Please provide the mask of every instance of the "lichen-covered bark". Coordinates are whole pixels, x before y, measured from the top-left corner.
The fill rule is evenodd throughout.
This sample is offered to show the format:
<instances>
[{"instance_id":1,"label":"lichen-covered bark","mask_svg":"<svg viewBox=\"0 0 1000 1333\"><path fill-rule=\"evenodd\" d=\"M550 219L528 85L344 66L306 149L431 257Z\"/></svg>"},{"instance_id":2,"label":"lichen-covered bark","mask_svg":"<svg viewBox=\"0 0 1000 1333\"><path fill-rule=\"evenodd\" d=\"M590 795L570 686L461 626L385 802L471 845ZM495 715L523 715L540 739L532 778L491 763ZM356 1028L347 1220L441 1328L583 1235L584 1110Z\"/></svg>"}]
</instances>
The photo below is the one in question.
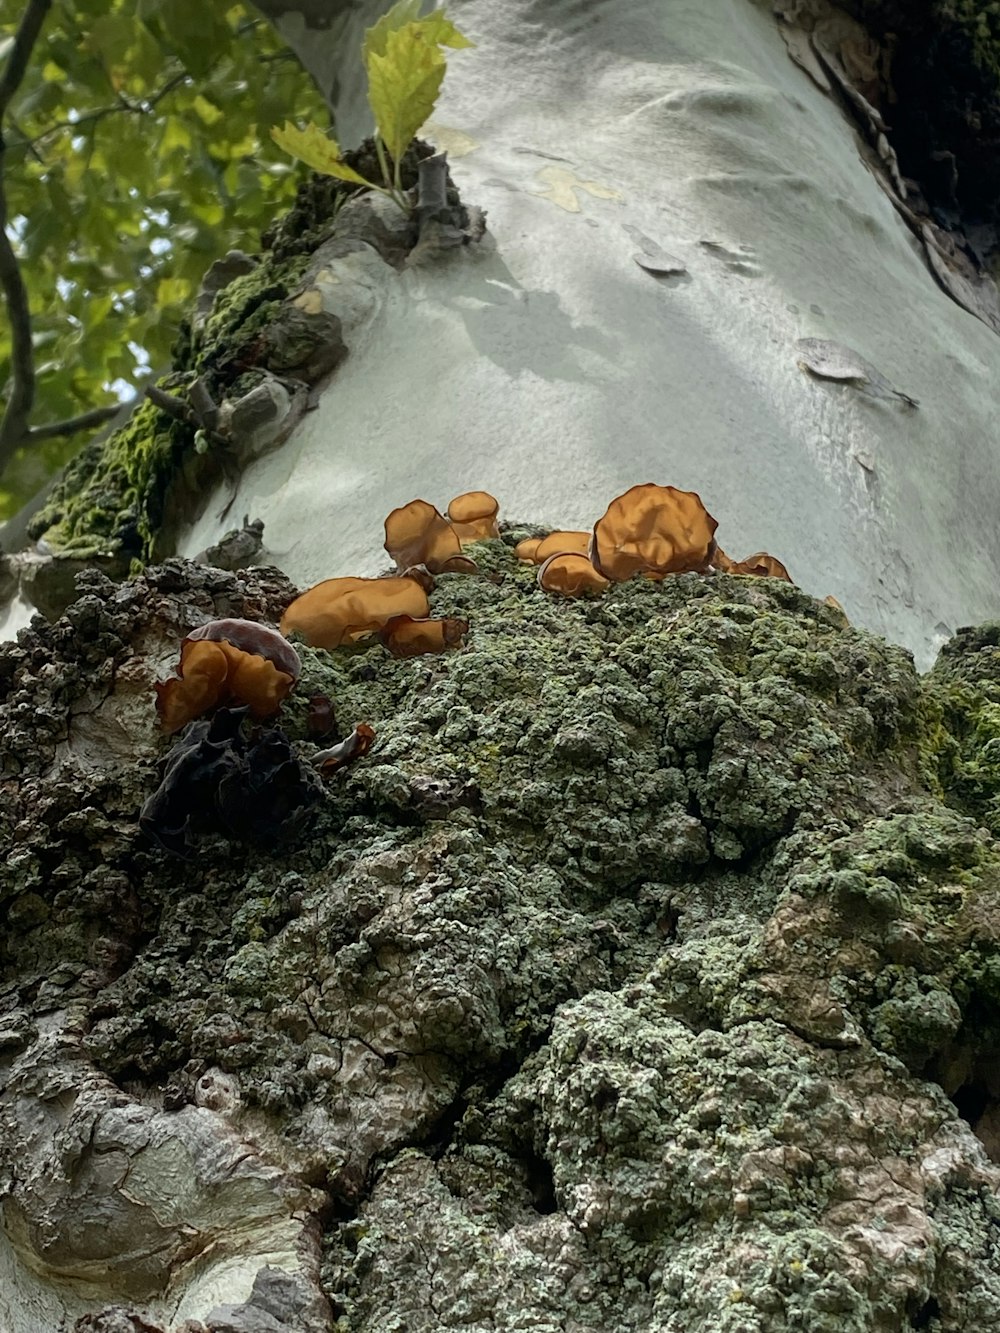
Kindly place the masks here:
<instances>
[{"instance_id":1,"label":"lichen-covered bark","mask_svg":"<svg viewBox=\"0 0 1000 1333\"><path fill-rule=\"evenodd\" d=\"M303 757L308 696L331 695L341 730L369 721L378 737L370 757L333 776L311 822L282 845L242 845L208 833L190 862L163 857L136 821L168 742L155 731L151 686L192 624L215 615L276 619L293 590L275 570L232 574L173 562L116 588L93 575L63 621L36 625L0 652L0 833L13 852L0 876L3 909L0 1134L6 1237L0 1249L0 1310L16 1333L50 1327L29 1314L45 1294L84 1329L112 1329L108 1306L174 1330L187 1317L212 1330L660 1330L664 1333L1000 1329L999 1130L996 1081L1000 851L991 836L987 723L1000 668L996 628L965 634L924 680L903 651L846 625L839 613L774 580L689 575L615 586L599 601L552 600L512 556L517 530L474 549L484 575L439 577L433 610L471 621L468 648L445 656L394 661L380 647L331 653L300 647L304 674L282 722ZM219 1189L237 1159L239 1187Z\"/></svg>"}]
</instances>

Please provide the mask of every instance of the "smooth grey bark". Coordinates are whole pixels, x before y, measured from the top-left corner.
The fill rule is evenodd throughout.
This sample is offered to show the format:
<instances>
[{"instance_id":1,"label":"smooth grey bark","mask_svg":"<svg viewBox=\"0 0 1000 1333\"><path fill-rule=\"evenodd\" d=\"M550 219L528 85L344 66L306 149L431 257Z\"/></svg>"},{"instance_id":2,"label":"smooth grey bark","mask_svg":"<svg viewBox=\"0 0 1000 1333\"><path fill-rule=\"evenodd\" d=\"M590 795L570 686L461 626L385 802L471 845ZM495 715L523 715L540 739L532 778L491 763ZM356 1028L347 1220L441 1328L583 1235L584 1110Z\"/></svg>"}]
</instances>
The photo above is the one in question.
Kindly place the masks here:
<instances>
[{"instance_id":1,"label":"smooth grey bark","mask_svg":"<svg viewBox=\"0 0 1000 1333\"><path fill-rule=\"evenodd\" d=\"M972 272L952 237L915 212L870 99L880 56L862 30L823 0L775 4L728 0L706 7L675 0L630 4L466 0L453 13L478 48L450 54L443 95L427 137L445 149L465 201L486 207L491 237L455 263L390 276L320 404L279 452L246 470L236 507L261 518L290 575L303 581L371 568L367 535L390 505L485 486L521 517L587 528L610 496L646 479L697 490L720 523L719 541L738 555L765 548L783 560L802 587L839 598L854 619L910 647L924 666L954 627L997 612L998 535L992 518L1000 501L995 434L998 351L990 283ZM384 7L378 5L266 8L333 98L341 142L350 144L370 128L358 53L362 31ZM848 350L880 378L818 379L801 367L803 339ZM652 248L678 258L687 272L657 276L633 262ZM208 508L182 546L190 554L219 537ZM958 533L977 534L960 560L952 554ZM325 496L337 496L338 523L323 521Z\"/></svg>"}]
</instances>

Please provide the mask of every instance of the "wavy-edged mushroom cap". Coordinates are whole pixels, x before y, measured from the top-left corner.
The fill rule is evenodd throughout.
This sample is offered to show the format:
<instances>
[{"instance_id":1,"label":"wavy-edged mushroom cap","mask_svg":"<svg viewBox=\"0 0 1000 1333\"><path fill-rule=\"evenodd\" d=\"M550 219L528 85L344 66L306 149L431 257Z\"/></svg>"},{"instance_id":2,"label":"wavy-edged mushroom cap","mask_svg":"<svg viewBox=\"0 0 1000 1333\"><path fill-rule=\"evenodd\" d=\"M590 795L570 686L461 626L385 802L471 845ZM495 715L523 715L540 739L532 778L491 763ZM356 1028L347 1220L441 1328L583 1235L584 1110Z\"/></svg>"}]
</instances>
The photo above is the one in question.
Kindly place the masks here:
<instances>
[{"instance_id":1,"label":"wavy-edged mushroom cap","mask_svg":"<svg viewBox=\"0 0 1000 1333\"><path fill-rule=\"evenodd\" d=\"M255 719L273 716L298 679L302 667L293 646L274 628L247 620L225 619L209 622L193 631L182 642L176 678L155 684L157 709L164 732L172 733L220 703L246 705Z\"/></svg>"},{"instance_id":2,"label":"wavy-edged mushroom cap","mask_svg":"<svg viewBox=\"0 0 1000 1333\"><path fill-rule=\"evenodd\" d=\"M398 570L403 571L411 566L423 564L431 573L447 572L450 562L462 561L466 572L471 563L467 557L463 557L459 537L450 522L432 505L422 499L417 499L395 509L385 519L385 549L394 561Z\"/></svg>"},{"instance_id":3,"label":"wavy-edged mushroom cap","mask_svg":"<svg viewBox=\"0 0 1000 1333\"><path fill-rule=\"evenodd\" d=\"M454 498L448 505L447 516L462 545L487 538L495 538L500 536L497 520L499 502L490 494L484 491L470 491Z\"/></svg>"},{"instance_id":4,"label":"wavy-edged mushroom cap","mask_svg":"<svg viewBox=\"0 0 1000 1333\"><path fill-rule=\"evenodd\" d=\"M186 641L182 643L180 661L177 668L179 675L162 682L155 682L156 708L163 731L170 734L180 729L199 715L213 708L221 701L230 664L219 643Z\"/></svg>"},{"instance_id":5,"label":"wavy-edged mushroom cap","mask_svg":"<svg viewBox=\"0 0 1000 1333\"><path fill-rule=\"evenodd\" d=\"M398 657L408 657L430 653L439 653L461 645L464 636L468 631L468 622L460 619L420 619L405 615L398 615L388 621L379 632L378 637L392 655Z\"/></svg>"},{"instance_id":6,"label":"wavy-edged mushroom cap","mask_svg":"<svg viewBox=\"0 0 1000 1333\"><path fill-rule=\"evenodd\" d=\"M712 557L713 566L725 573L763 577L774 577L793 583L785 565L776 558L764 552L755 553L741 561L734 561L717 547Z\"/></svg>"},{"instance_id":7,"label":"wavy-edged mushroom cap","mask_svg":"<svg viewBox=\"0 0 1000 1333\"><path fill-rule=\"evenodd\" d=\"M588 557L576 552L557 552L549 557L538 569L537 582L543 590L567 596L600 595L609 585L609 581L596 570Z\"/></svg>"},{"instance_id":8,"label":"wavy-edged mushroom cap","mask_svg":"<svg viewBox=\"0 0 1000 1333\"><path fill-rule=\"evenodd\" d=\"M705 570L715 549L714 538L717 522L706 510L698 494L652 483L635 486L611 502L605 514L595 525L590 546L591 559L598 571L614 582L624 581L642 571L663 574Z\"/></svg>"},{"instance_id":9,"label":"wavy-edged mushroom cap","mask_svg":"<svg viewBox=\"0 0 1000 1333\"><path fill-rule=\"evenodd\" d=\"M245 653L256 654L269 660L280 670L290 675L293 680L298 680L301 670L300 660L293 646L278 629L268 625L244 619L232 618L223 618L206 623L189 632L186 639L197 640L226 641Z\"/></svg>"},{"instance_id":10,"label":"wavy-edged mushroom cap","mask_svg":"<svg viewBox=\"0 0 1000 1333\"><path fill-rule=\"evenodd\" d=\"M361 633L378 630L396 615L424 618L430 613L427 592L416 579L407 577L365 578L352 576L326 580L314 586L291 603L281 619L281 631L286 634L296 631L302 635L311 646L332 649Z\"/></svg>"}]
</instances>

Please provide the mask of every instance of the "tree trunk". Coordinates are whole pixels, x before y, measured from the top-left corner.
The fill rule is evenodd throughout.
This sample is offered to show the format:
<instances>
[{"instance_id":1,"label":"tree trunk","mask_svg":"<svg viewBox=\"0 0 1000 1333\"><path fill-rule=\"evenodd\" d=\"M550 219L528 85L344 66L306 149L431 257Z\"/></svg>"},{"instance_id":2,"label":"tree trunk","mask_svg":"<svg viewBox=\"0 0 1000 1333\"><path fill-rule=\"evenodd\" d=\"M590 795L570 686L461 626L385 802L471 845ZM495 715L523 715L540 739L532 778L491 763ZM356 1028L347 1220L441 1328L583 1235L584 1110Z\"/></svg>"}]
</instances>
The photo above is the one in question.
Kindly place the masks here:
<instances>
[{"instance_id":1,"label":"tree trunk","mask_svg":"<svg viewBox=\"0 0 1000 1333\"><path fill-rule=\"evenodd\" d=\"M478 49L453 53L429 138L448 151L464 199L487 209L490 238L451 263L383 275L347 359L288 445L244 472L233 511L260 516L289 576L303 582L371 567L370 533L388 509L418 493L433 501L472 487L490 489L517 518L587 528L613 495L648 479L698 491L720 522L719 541L736 556L765 548L781 558L801 585L818 596L833 593L856 621L910 647L924 667L954 628L996 614L1000 551L996 373L1000 308L991 282L949 273L939 249L950 245L909 192L905 203L879 123L856 99L875 99L880 56L858 26L823 2L588 3L469 0L454 12ZM333 100L340 142L352 144L371 129L357 57L361 33L385 7L378 1L348 7L263 4ZM860 357L823 380L801 366L811 360L803 338L837 344ZM212 504L183 546L192 554L218 535ZM941 288L943 279L981 311L979 319ZM885 120L900 119L908 108L885 107ZM842 70L854 103L835 80Z\"/></svg>"},{"instance_id":2,"label":"tree trunk","mask_svg":"<svg viewBox=\"0 0 1000 1333\"><path fill-rule=\"evenodd\" d=\"M961 288L972 315L934 281L924 240L891 201L835 93L831 42L846 60L858 34L835 25L816 44L785 34L829 94L790 59L771 8L750 4L519 5L471 0L454 14L480 48L455 55L439 117L465 202L488 207L490 237L416 263L400 220L366 202L316 222L313 187L261 265L223 289L195 337L207 376L264 345L273 367L226 413L240 415L244 462L183 538L192 554L245 512L264 519L269 553L297 583L380 569L381 520L395 504L490 486L517 522L589 526L616 493L648 478L701 491L732 554L768 546L805 586L726 574L629 580L591 601L546 594L512 547L541 528L516 526L469 548L480 573L439 575L431 610L469 622L466 646L442 656L394 658L379 644L330 652L298 645L302 673L274 732L224 712L165 741L152 702L186 632L215 617L277 622L296 592L285 573L168 560L119 585L88 571L67 614L0 647L0 903L0 1327L7 1333L360 1333L540 1330L613 1333L964 1333L1000 1329L998 978L1000 633L962 630L923 678L908 656L808 594L834 592L855 619L927 655L941 627L991 612L997 547L988 372L997 351L985 286ZM108 560L170 546L203 474L192 450L152 532L149 509L129 510ZM352 47L325 65L321 37L285 24L322 77L341 76L340 138L361 132ZM105 458L170 458L175 427L151 404ZM319 776L311 760L362 722L376 730L371 754ZM44 521L80 561L65 493ZM981 515L957 565L951 524ZM298 398L298 372L325 385L313 412ZM266 290L276 314L254 325Z\"/></svg>"}]
</instances>

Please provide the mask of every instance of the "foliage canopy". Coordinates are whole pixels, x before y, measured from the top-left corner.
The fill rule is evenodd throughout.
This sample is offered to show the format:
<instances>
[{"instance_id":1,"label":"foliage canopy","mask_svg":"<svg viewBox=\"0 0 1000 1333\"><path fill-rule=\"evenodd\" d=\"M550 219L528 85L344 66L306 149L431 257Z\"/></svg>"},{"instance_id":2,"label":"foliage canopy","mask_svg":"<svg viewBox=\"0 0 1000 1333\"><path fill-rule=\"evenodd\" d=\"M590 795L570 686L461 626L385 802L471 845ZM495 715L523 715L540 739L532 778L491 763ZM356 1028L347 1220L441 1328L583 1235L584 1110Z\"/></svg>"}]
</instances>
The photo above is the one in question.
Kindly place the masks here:
<instances>
[{"instance_id":1,"label":"foliage canopy","mask_svg":"<svg viewBox=\"0 0 1000 1333\"><path fill-rule=\"evenodd\" d=\"M299 64L265 21L245 5L215 6L189 0L55 0L6 119L4 176L10 236L29 292L37 380L33 423L62 419L114 401L113 381L127 394L147 364L156 369L168 366L170 343L208 264L230 248L257 249L259 232L294 195L298 173L270 141L269 127L289 114L325 117L324 103ZM21 449L0 484L0 519L8 516L81 444L80 436L47 440ZM6 58L24 9L23 0L0 0L0 66ZM12 327L0 319L0 397L11 376Z\"/></svg>"}]
</instances>

